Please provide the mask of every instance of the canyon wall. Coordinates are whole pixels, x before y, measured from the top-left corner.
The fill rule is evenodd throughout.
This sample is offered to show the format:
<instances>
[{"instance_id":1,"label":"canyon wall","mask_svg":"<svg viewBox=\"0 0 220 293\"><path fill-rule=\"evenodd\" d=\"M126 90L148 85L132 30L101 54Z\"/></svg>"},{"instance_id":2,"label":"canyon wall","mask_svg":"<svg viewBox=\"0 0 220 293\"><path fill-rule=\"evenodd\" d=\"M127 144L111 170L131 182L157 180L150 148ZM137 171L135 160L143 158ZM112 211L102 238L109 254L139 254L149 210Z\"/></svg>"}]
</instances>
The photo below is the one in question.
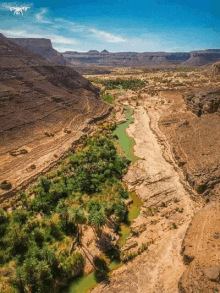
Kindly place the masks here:
<instances>
[{"instance_id":1,"label":"canyon wall","mask_svg":"<svg viewBox=\"0 0 220 293\"><path fill-rule=\"evenodd\" d=\"M42 56L46 58L59 65L66 65L66 61L63 56L62 54L55 50L52 46L51 40L50 39L40 38L10 38L8 39L14 42L18 45L23 47L34 53Z\"/></svg>"}]
</instances>

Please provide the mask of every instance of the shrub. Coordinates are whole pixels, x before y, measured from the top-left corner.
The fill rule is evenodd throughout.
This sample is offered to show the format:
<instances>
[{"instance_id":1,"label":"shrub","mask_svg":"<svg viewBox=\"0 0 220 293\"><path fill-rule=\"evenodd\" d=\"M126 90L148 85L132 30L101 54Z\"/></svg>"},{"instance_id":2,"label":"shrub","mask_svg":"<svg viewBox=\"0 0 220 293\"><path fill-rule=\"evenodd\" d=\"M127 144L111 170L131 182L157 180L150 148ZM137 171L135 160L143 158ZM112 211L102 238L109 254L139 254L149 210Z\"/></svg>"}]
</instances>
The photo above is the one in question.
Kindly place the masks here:
<instances>
[{"instance_id":1,"label":"shrub","mask_svg":"<svg viewBox=\"0 0 220 293\"><path fill-rule=\"evenodd\" d=\"M124 201L117 201L119 202L115 202L113 205L113 208L115 216L116 216L116 220L119 222L123 221L126 213L127 211L126 205L125 205Z\"/></svg>"},{"instance_id":2,"label":"shrub","mask_svg":"<svg viewBox=\"0 0 220 293\"><path fill-rule=\"evenodd\" d=\"M66 252L64 252L59 255L59 262L60 264L62 277L67 281L73 277L81 272L84 264L84 262L82 254L78 252L73 253L69 256Z\"/></svg>"},{"instance_id":3,"label":"shrub","mask_svg":"<svg viewBox=\"0 0 220 293\"><path fill-rule=\"evenodd\" d=\"M46 177L42 176L39 177L40 183L42 186L45 192L48 192L50 187L50 182Z\"/></svg>"},{"instance_id":4,"label":"shrub","mask_svg":"<svg viewBox=\"0 0 220 293\"><path fill-rule=\"evenodd\" d=\"M19 224L20 227L22 227L26 222L28 218L29 214L26 210L22 210L22 209L20 210L16 210L12 215L12 221L18 224Z\"/></svg>"},{"instance_id":5,"label":"shrub","mask_svg":"<svg viewBox=\"0 0 220 293\"><path fill-rule=\"evenodd\" d=\"M34 239L39 246L42 246L43 243L45 238L44 231L43 229L37 228L35 230L34 228L33 235Z\"/></svg>"},{"instance_id":6,"label":"shrub","mask_svg":"<svg viewBox=\"0 0 220 293\"><path fill-rule=\"evenodd\" d=\"M10 247L10 251L11 255L15 255L20 254L24 255L26 252L28 248L29 237L27 233L17 225L10 225L10 227L6 236L5 240L5 244Z\"/></svg>"},{"instance_id":7,"label":"shrub","mask_svg":"<svg viewBox=\"0 0 220 293\"><path fill-rule=\"evenodd\" d=\"M27 258L24 263L22 267L22 271L23 279L24 284L27 285L31 292L47 292L45 291L51 292L52 287L53 283L53 277L50 266L49 267L48 263L44 260L39 261L37 258Z\"/></svg>"},{"instance_id":8,"label":"shrub","mask_svg":"<svg viewBox=\"0 0 220 293\"><path fill-rule=\"evenodd\" d=\"M110 104L113 104L114 102L114 98L115 100L114 96L113 96L110 94L105 94L100 96L101 98L101 99Z\"/></svg>"}]
</instances>

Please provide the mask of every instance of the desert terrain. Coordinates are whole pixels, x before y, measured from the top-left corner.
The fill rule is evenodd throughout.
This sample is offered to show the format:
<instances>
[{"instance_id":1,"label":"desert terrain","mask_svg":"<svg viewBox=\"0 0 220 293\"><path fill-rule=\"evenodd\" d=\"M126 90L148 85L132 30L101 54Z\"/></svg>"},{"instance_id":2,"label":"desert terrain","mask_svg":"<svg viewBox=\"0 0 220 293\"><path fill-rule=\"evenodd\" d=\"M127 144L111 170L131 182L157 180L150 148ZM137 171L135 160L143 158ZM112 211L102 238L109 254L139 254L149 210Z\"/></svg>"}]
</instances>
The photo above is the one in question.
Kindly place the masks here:
<instances>
[{"instance_id":1,"label":"desert terrain","mask_svg":"<svg viewBox=\"0 0 220 293\"><path fill-rule=\"evenodd\" d=\"M183 72L145 73L138 72L131 76L127 75L128 69L120 69L110 77L97 76L91 78L96 82L108 79L118 79L137 78L145 81L147 85L137 91L107 90L106 92L115 96L116 116L120 122L122 118L121 106L128 105L134 109L134 123L129 126L127 132L135 141L134 154L141 159L132 165L124 178L130 189L134 189L143 202L141 213L133 222L132 229L137 232L128 239L124 249L134 253L144 244L150 243L147 251L113 273L110 281L95 288L92 292L218 292L219 268L218 238L219 228L218 223L220 219L219 214L219 128L219 77L212 75L211 69L187 70Z\"/></svg>"},{"instance_id":2,"label":"desert terrain","mask_svg":"<svg viewBox=\"0 0 220 293\"><path fill-rule=\"evenodd\" d=\"M74 278L83 272L87 274L95 270L95 279L89 291L94 292L132 292L161 293L220 292L219 220L220 162L219 148L220 144L220 78L217 65L202 67L164 66L156 70L144 66L129 67L105 66L104 71L91 66L84 76L73 70L74 66L62 66L33 53L31 49L0 36L1 80L0 114L1 118L0 167L0 202L2 207L1 220L10 219L9 232L17 230L13 227L21 209L31 217L31 221L20 217L22 234L18 239L25 239L27 235L36 240L38 250L42 251L42 242L48 249L55 249L59 265L54 275L59 271L66 283L74 282ZM134 141L134 148L129 151L138 159L128 162L124 157L123 149L116 135L112 136L112 129L127 122L126 112L128 108L133 110L133 119L126 130L127 135ZM140 213L130 223L129 234L122 245L118 245L120 238L119 230L133 200L129 198L127 189L135 193L142 202ZM0 260L2 264L0 271L2 292L15 292L9 285L17 267L24 259L12 259L4 265L1 247ZM19 280L16 285L35 293L36 287L30 283L25 271L29 268L25 259L23 275L17 274ZM105 267L112 257L105 253L113 248L119 253L120 267L115 267L111 272ZM191 58L209 59L210 52L194 52L179 57L182 63ZM58 291L62 283L60 276L46 289ZM58 226L64 234L52 237L44 234ZM35 253L36 246L31 246L24 258ZM0 243L8 245L7 254L10 247L10 240L3 238ZM156 57L162 64L165 58L175 58L169 55ZM67 269L73 259L78 259L73 269ZM43 280L31 266L33 274ZM70 279L65 279L68 271L71 275ZM75 222L72 228L70 219ZM39 286L45 286L42 280ZM97 219L102 221L97 226ZM89 55L97 55L96 51ZM107 56L109 52L101 52ZM100 70L102 74L95 74Z\"/></svg>"}]
</instances>

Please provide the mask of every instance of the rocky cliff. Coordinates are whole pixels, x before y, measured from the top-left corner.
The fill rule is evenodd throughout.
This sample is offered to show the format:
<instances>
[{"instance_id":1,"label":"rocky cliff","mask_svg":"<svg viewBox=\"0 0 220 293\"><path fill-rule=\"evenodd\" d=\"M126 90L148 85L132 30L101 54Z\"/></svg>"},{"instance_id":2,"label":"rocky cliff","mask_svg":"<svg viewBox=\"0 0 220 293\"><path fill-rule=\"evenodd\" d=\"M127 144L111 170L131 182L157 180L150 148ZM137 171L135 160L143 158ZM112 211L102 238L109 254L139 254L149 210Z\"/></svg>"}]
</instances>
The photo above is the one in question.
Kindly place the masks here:
<instances>
[{"instance_id":1,"label":"rocky cliff","mask_svg":"<svg viewBox=\"0 0 220 293\"><path fill-rule=\"evenodd\" d=\"M10 38L9 40L13 41L14 42L18 45L23 47L34 53L42 56L48 59L57 64L62 65L66 65L66 61L63 56L62 54L55 50L52 46L51 40L42 38L43 39L37 38Z\"/></svg>"},{"instance_id":2,"label":"rocky cliff","mask_svg":"<svg viewBox=\"0 0 220 293\"><path fill-rule=\"evenodd\" d=\"M197 90L191 91L191 92L183 96L185 100L188 109L192 111L194 113L199 117L205 114L210 113L216 113L214 112L220 113L220 89L218 88L205 88L207 89Z\"/></svg>"}]
</instances>

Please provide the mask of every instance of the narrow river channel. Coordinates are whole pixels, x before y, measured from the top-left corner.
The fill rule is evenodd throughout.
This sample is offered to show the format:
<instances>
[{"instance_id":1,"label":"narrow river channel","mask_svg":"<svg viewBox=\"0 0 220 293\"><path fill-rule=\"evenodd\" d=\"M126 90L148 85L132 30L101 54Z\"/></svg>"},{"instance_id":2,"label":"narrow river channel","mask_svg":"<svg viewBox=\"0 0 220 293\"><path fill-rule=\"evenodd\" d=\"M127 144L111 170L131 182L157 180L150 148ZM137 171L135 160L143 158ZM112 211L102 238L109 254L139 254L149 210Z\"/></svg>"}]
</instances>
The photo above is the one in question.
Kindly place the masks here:
<instances>
[{"instance_id":1,"label":"narrow river channel","mask_svg":"<svg viewBox=\"0 0 220 293\"><path fill-rule=\"evenodd\" d=\"M132 124L134 120L133 116L134 110L128 107L124 107L125 111L126 122L121 124L117 125L116 129L113 133L117 135L118 139L117 139L126 156L133 162L137 161L139 159L134 154L134 147L135 143L133 138L129 137L126 132L126 130L131 122ZM132 197L133 203L129 205L128 213L127 222L120 225L120 233L119 231L120 236L118 244L119 248L125 244L126 240L130 235L130 226L132 222L139 214L142 206L142 202L137 196L135 192L131 192L130 196ZM98 284L96 278L95 272L90 273L90 274L79 277L71 284L69 288L68 293L88 293ZM109 271L109 275L114 270L120 267L121 263L117 260L112 261L105 255L102 256L108 265Z\"/></svg>"}]
</instances>

